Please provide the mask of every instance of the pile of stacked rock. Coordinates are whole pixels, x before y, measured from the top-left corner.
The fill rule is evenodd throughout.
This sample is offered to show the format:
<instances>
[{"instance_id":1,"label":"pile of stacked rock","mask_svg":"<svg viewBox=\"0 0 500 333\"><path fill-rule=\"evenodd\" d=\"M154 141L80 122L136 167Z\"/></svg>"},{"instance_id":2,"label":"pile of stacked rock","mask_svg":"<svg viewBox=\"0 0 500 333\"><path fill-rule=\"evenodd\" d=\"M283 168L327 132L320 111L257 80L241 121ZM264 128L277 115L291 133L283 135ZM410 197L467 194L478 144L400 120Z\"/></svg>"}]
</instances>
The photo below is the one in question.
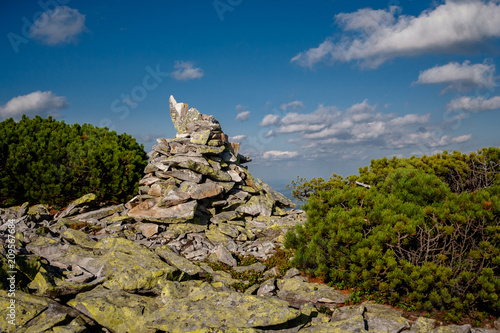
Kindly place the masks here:
<instances>
[{"instance_id":1,"label":"pile of stacked rock","mask_svg":"<svg viewBox=\"0 0 500 333\"><path fill-rule=\"evenodd\" d=\"M254 236L245 228L247 222L254 220L266 221L272 218L282 218L291 213L284 209L296 207L294 203L262 181L254 178L243 164L249 162L249 158L239 154L239 144L229 142L218 121L212 116L202 114L194 108L188 108L188 104L178 103L170 96L170 114L178 135L172 139L158 139L140 184L139 194L129 204L131 208L127 215L141 222L150 222L168 224L172 230L180 230L184 233L204 232L212 243L227 243L228 237L237 241L246 241Z\"/></svg>"}]
</instances>

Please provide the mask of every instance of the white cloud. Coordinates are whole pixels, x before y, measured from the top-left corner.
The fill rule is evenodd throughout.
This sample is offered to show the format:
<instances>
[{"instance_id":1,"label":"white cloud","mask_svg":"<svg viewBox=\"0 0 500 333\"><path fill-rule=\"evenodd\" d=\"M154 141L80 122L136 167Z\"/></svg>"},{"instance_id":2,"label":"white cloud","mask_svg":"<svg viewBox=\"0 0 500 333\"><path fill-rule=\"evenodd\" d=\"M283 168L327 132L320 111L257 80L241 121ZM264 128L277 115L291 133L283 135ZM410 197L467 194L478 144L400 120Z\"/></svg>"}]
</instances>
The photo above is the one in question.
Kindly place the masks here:
<instances>
[{"instance_id":1,"label":"white cloud","mask_svg":"<svg viewBox=\"0 0 500 333\"><path fill-rule=\"evenodd\" d=\"M195 68L193 63L189 61L176 61L174 65L174 68L178 70L172 72L171 75L177 80L184 81L192 79L196 79L200 78L204 75L202 69L200 68Z\"/></svg>"},{"instance_id":2,"label":"white cloud","mask_svg":"<svg viewBox=\"0 0 500 333\"><path fill-rule=\"evenodd\" d=\"M278 124L279 120L279 115L273 114L267 114L260 123L259 125L263 127L271 126L274 125Z\"/></svg>"},{"instance_id":3,"label":"white cloud","mask_svg":"<svg viewBox=\"0 0 500 333\"><path fill-rule=\"evenodd\" d=\"M308 123L317 124L323 124L334 121L340 115L340 111L335 107L326 107L321 103L314 112L307 114L301 114L294 112L290 112L286 114L281 121L281 124L285 125L298 124Z\"/></svg>"},{"instance_id":4,"label":"white cloud","mask_svg":"<svg viewBox=\"0 0 500 333\"><path fill-rule=\"evenodd\" d=\"M30 30L30 35L39 40L43 43L49 45L54 45L76 41L77 36L84 31L86 31L85 20L85 15L80 14L78 10L70 8L66 6L59 6L54 9L46 11L35 21Z\"/></svg>"},{"instance_id":5,"label":"white cloud","mask_svg":"<svg viewBox=\"0 0 500 333\"><path fill-rule=\"evenodd\" d=\"M298 156L300 154L296 151L284 151L270 150L272 151L268 151L264 152L262 157L265 159L278 160L288 159L293 158Z\"/></svg>"},{"instance_id":6,"label":"white cloud","mask_svg":"<svg viewBox=\"0 0 500 333\"><path fill-rule=\"evenodd\" d=\"M305 155L317 157L322 156L328 158L333 155L337 155L338 149L353 146L357 149L371 147L387 148L392 149L405 148L418 145L434 148L464 142L470 139L469 135L456 137L444 135L441 131L430 123L431 114L408 114L401 116L377 112L377 106L370 104L367 100L355 104L343 111L334 106L319 105L315 112L299 114L294 112L287 113L281 120L274 123L276 127L265 136L293 135L289 142L301 145Z\"/></svg>"},{"instance_id":7,"label":"white cloud","mask_svg":"<svg viewBox=\"0 0 500 333\"><path fill-rule=\"evenodd\" d=\"M4 105L0 107L0 115L4 118L12 117L18 120L23 114L32 115L36 114L41 115L57 115L56 111L66 108L69 104L64 97L57 96L50 91L41 92L40 90L32 93L25 95L15 97L10 100Z\"/></svg>"},{"instance_id":8,"label":"white cloud","mask_svg":"<svg viewBox=\"0 0 500 333\"><path fill-rule=\"evenodd\" d=\"M457 137L453 138L450 140L454 143L462 143L468 141L472 138L472 134L466 134L468 135L464 135Z\"/></svg>"},{"instance_id":9,"label":"white cloud","mask_svg":"<svg viewBox=\"0 0 500 333\"><path fill-rule=\"evenodd\" d=\"M280 109L285 111L288 110L297 110L305 108L305 107L302 101L294 101L280 105Z\"/></svg>"},{"instance_id":10,"label":"white cloud","mask_svg":"<svg viewBox=\"0 0 500 333\"><path fill-rule=\"evenodd\" d=\"M240 111L245 111L247 108L248 107L240 104L237 104L235 108L236 110L242 112Z\"/></svg>"},{"instance_id":11,"label":"white cloud","mask_svg":"<svg viewBox=\"0 0 500 333\"><path fill-rule=\"evenodd\" d=\"M351 13L341 13L335 16L337 24L343 29L344 33L340 38L328 38L317 47L298 54L290 60L306 67L311 67L320 62L331 63L338 61L345 62L355 60L360 61L363 66L375 68L391 58L431 53L454 52L470 53L472 47L493 38L500 38L500 5L495 1L448 1L433 9L424 11L418 16L399 15L400 8L393 6L388 10L375 10L367 8Z\"/></svg>"},{"instance_id":12,"label":"white cloud","mask_svg":"<svg viewBox=\"0 0 500 333\"><path fill-rule=\"evenodd\" d=\"M428 123L430 118L430 114L421 115L413 114L408 114L402 117L398 117L391 120L390 123L393 126L404 126L420 124L424 124Z\"/></svg>"},{"instance_id":13,"label":"white cloud","mask_svg":"<svg viewBox=\"0 0 500 333\"><path fill-rule=\"evenodd\" d=\"M470 61L466 61L461 64L457 62L452 62L442 66L436 66L421 72L416 83L425 84L445 84L449 85L441 92L444 93L451 90L465 91L476 87L495 87L495 64L485 62L481 64L475 64L471 65Z\"/></svg>"},{"instance_id":14,"label":"white cloud","mask_svg":"<svg viewBox=\"0 0 500 333\"><path fill-rule=\"evenodd\" d=\"M236 120L241 121L245 121L249 119L250 115L251 112L249 111L243 111L237 114L239 115L236 116Z\"/></svg>"},{"instance_id":15,"label":"white cloud","mask_svg":"<svg viewBox=\"0 0 500 333\"><path fill-rule=\"evenodd\" d=\"M473 98L465 96L463 96L452 100L447 106L447 110L462 110L470 112L478 112L482 111L500 109L500 96L495 96L489 99L485 99L482 97Z\"/></svg>"},{"instance_id":16,"label":"white cloud","mask_svg":"<svg viewBox=\"0 0 500 333\"><path fill-rule=\"evenodd\" d=\"M246 139L247 137L247 135L238 135L230 137L229 136L229 141L232 142L237 142L237 143L242 141Z\"/></svg>"}]
</instances>

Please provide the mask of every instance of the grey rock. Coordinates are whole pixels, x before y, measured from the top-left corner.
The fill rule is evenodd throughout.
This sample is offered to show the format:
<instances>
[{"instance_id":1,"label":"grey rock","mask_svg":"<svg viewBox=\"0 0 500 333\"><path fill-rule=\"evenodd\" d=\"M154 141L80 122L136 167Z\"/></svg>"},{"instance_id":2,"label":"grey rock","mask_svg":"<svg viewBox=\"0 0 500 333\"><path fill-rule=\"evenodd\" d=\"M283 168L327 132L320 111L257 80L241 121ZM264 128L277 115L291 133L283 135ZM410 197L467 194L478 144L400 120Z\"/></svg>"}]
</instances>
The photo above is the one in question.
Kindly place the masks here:
<instances>
[{"instance_id":1,"label":"grey rock","mask_svg":"<svg viewBox=\"0 0 500 333\"><path fill-rule=\"evenodd\" d=\"M468 324L464 325L455 325L441 326L434 329L428 332L432 333L470 333L471 331L471 326Z\"/></svg>"},{"instance_id":2,"label":"grey rock","mask_svg":"<svg viewBox=\"0 0 500 333\"><path fill-rule=\"evenodd\" d=\"M188 191L187 193L192 197L190 198L196 199L198 200L217 196L219 194L223 191L223 187L218 185L217 183L211 182L213 183L196 184L191 187Z\"/></svg>"},{"instance_id":3,"label":"grey rock","mask_svg":"<svg viewBox=\"0 0 500 333\"><path fill-rule=\"evenodd\" d=\"M411 327L411 331L418 333L426 333L430 331L434 328L436 321L435 319L428 318L422 317L418 317L415 321Z\"/></svg>"},{"instance_id":4,"label":"grey rock","mask_svg":"<svg viewBox=\"0 0 500 333\"><path fill-rule=\"evenodd\" d=\"M157 224L149 223L143 223L138 226L138 230L140 230L143 236L147 238L149 238L158 233L158 226Z\"/></svg>"},{"instance_id":5,"label":"grey rock","mask_svg":"<svg viewBox=\"0 0 500 333\"><path fill-rule=\"evenodd\" d=\"M215 253L219 261L233 267L237 267L237 262L236 260L224 245L220 245L215 249Z\"/></svg>"},{"instance_id":6,"label":"grey rock","mask_svg":"<svg viewBox=\"0 0 500 333\"><path fill-rule=\"evenodd\" d=\"M194 108L189 109L187 104L183 103L177 103L173 96L170 96L169 102L170 104L170 112L171 118L178 133L183 133L187 132L187 125L197 120L202 120L202 115Z\"/></svg>"},{"instance_id":7,"label":"grey rock","mask_svg":"<svg viewBox=\"0 0 500 333\"><path fill-rule=\"evenodd\" d=\"M261 272L265 271L267 267L261 263L259 262L246 266L239 266L234 268L234 271L241 272L248 271L252 270L257 272Z\"/></svg>"},{"instance_id":8,"label":"grey rock","mask_svg":"<svg viewBox=\"0 0 500 333\"><path fill-rule=\"evenodd\" d=\"M275 278L271 278L262 283L258 290L257 291L257 295L260 296L267 295L271 295L272 292L276 290L276 280Z\"/></svg>"},{"instance_id":9,"label":"grey rock","mask_svg":"<svg viewBox=\"0 0 500 333\"><path fill-rule=\"evenodd\" d=\"M293 278L291 279L280 279L277 283L279 290L277 296L280 298L295 304L301 304L307 302L318 302L319 299L329 299L332 303L343 304L349 296L323 284L315 283L309 283L299 279Z\"/></svg>"},{"instance_id":10,"label":"grey rock","mask_svg":"<svg viewBox=\"0 0 500 333\"><path fill-rule=\"evenodd\" d=\"M170 177L174 177L181 180L188 181L196 183L200 182L202 178L202 175L191 170L183 169L179 169L181 170L173 170L166 172L162 173L162 174L165 178Z\"/></svg>"},{"instance_id":11,"label":"grey rock","mask_svg":"<svg viewBox=\"0 0 500 333\"><path fill-rule=\"evenodd\" d=\"M187 259L175 253L171 250L169 246L163 246L155 249L155 253L165 260L169 264L188 274L192 276L200 274L204 271L200 267L192 263ZM199 256L197 254L192 257L193 258ZM205 251L206 254L208 251Z\"/></svg>"},{"instance_id":12,"label":"grey rock","mask_svg":"<svg viewBox=\"0 0 500 333\"><path fill-rule=\"evenodd\" d=\"M190 199L191 199L191 196L187 193L175 187L175 188L170 189L161 199L158 203L159 208L160 207L164 207L165 208L178 205L184 203Z\"/></svg>"},{"instance_id":13,"label":"grey rock","mask_svg":"<svg viewBox=\"0 0 500 333\"><path fill-rule=\"evenodd\" d=\"M269 199L262 195L253 196L244 204L235 209L236 211L242 213L255 216L258 215L271 216L272 212L273 204Z\"/></svg>"},{"instance_id":14,"label":"grey rock","mask_svg":"<svg viewBox=\"0 0 500 333\"><path fill-rule=\"evenodd\" d=\"M157 206L157 202L161 199L149 199L145 201L133 208L128 212L128 216L141 219L165 223L178 223L187 221L193 219L197 205L197 201L191 201L174 206L165 208Z\"/></svg>"},{"instance_id":15,"label":"grey rock","mask_svg":"<svg viewBox=\"0 0 500 333\"><path fill-rule=\"evenodd\" d=\"M97 196L93 193L89 193L77 199L70 203L66 209L59 213L54 216L55 219L62 218L76 214L82 213L87 210L91 207L95 205L97 200Z\"/></svg>"},{"instance_id":16,"label":"grey rock","mask_svg":"<svg viewBox=\"0 0 500 333\"><path fill-rule=\"evenodd\" d=\"M361 305L365 306L366 310L364 317L367 323L368 329L371 331L383 332L392 333L398 333L402 331L410 328L410 323L408 319L402 317L402 312L394 310L391 307L379 304L368 302L366 302Z\"/></svg>"},{"instance_id":17,"label":"grey rock","mask_svg":"<svg viewBox=\"0 0 500 333\"><path fill-rule=\"evenodd\" d=\"M290 269L286 271L283 277L285 279L292 278L296 276L300 275L300 271L298 269L294 268L290 268Z\"/></svg>"}]
</instances>

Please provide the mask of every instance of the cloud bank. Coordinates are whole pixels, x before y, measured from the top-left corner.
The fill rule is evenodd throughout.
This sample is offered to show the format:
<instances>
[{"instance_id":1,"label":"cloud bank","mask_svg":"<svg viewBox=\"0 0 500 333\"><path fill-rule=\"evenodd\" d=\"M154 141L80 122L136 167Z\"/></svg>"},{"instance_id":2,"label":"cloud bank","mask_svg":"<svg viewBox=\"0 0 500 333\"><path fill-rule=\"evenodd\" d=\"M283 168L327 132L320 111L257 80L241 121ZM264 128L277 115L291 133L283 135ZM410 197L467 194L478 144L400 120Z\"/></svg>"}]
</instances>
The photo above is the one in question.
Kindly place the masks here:
<instances>
[{"instance_id":1,"label":"cloud bank","mask_svg":"<svg viewBox=\"0 0 500 333\"><path fill-rule=\"evenodd\" d=\"M486 99L482 97L470 98L472 97L463 96L452 100L447 106L447 110L461 110L469 112L478 112L482 111L500 109L500 96L495 96L489 99Z\"/></svg>"},{"instance_id":2,"label":"cloud bank","mask_svg":"<svg viewBox=\"0 0 500 333\"><path fill-rule=\"evenodd\" d=\"M481 1L477 0L465 1L449 0L431 10L426 10L418 16L400 15L401 9L396 6L391 6L389 10L376 10L365 8L352 13L341 13L335 16L335 21L342 31L342 35L337 38L332 37L328 38L317 47L302 52L293 57L291 61L305 67L311 67L321 62L329 64L336 62L358 61L363 67L376 68L388 60L399 57L411 56L430 53L469 53L472 45L479 45L491 38L500 38L500 4L496 1Z\"/></svg>"},{"instance_id":3,"label":"cloud bank","mask_svg":"<svg viewBox=\"0 0 500 333\"><path fill-rule=\"evenodd\" d=\"M339 150L347 147L366 148L373 147L387 149L398 149L424 145L428 147L441 147L456 143L465 142L473 137L468 134L456 137L444 135L439 128L431 123L431 114L408 114L401 116L377 112L377 105L370 104L367 99L344 110L340 110L334 106L319 105L317 109L309 113L288 112L282 117L272 114L266 115L262 121L261 126L274 127L269 130L267 137L273 137L283 135L291 135L290 143L299 143L305 154L308 158L329 157L336 155Z\"/></svg>"}]
</instances>

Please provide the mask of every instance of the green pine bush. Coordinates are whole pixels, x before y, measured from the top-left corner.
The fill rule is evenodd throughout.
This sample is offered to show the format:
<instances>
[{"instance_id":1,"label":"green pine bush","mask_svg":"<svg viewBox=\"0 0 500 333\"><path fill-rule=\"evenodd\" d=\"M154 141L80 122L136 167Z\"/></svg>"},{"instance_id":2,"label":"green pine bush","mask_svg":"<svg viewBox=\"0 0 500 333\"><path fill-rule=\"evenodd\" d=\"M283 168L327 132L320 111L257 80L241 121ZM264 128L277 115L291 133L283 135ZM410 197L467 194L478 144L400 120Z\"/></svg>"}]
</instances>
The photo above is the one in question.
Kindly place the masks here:
<instances>
[{"instance_id":1,"label":"green pine bush","mask_svg":"<svg viewBox=\"0 0 500 333\"><path fill-rule=\"evenodd\" d=\"M343 178L334 174L329 181L312 182L299 178L294 185L295 194L303 195L300 199L308 201L303 207L308 215L307 223L286 234L285 246L295 251L294 264L309 275L321 277L335 285L352 288L395 304L406 304L420 310L447 310L457 319L462 315L484 311L498 316L500 310L500 148L489 148L467 155L456 152L408 159L384 159L372 161L370 167L360 168L360 175ZM371 186L367 188L357 185L356 181Z\"/></svg>"},{"instance_id":2,"label":"green pine bush","mask_svg":"<svg viewBox=\"0 0 500 333\"><path fill-rule=\"evenodd\" d=\"M47 204L57 208L63 207L73 200L87 193L94 192L102 201L121 202L130 198L137 190L143 170L147 163L147 155L144 150L130 135L117 133L106 128L97 128L89 124L77 124L69 125L49 117L45 119L38 116L32 119L24 117L17 123L11 118L0 123L0 206L10 206L26 202Z\"/></svg>"}]
</instances>

